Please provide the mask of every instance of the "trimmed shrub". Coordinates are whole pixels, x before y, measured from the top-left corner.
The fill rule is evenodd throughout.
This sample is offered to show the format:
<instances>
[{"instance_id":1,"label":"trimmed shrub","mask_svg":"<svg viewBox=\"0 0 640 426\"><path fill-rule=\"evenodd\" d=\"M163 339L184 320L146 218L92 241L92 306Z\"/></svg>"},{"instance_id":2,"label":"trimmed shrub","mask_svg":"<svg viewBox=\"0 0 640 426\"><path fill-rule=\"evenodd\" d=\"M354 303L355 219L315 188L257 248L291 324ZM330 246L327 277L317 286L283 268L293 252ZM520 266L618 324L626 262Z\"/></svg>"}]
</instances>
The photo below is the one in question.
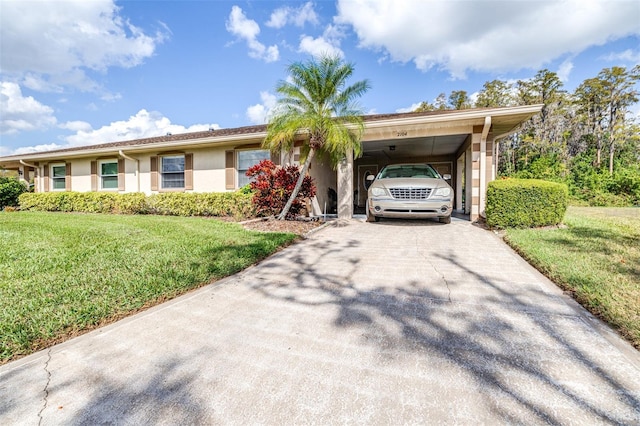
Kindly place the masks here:
<instances>
[{"instance_id":1,"label":"trimmed shrub","mask_svg":"<svg viewBox=\"0 0 640 426\"><path fill-rule=\"evenodd\" d=\"M253 192L253 197L252 201L259 216L267 216L279 214L283 209L294 189L300 174L298 167L294 166L276 166L271 160L264 160L249 169L245 174L253 179L250 184L250 187ZM313 197L316 192L315 184L310 176L305 176L301 188L286 217L287 220L292 220L299 214L304 205L303 199Z\"/></svg>"},{"instance_id":2,"label":"trimmed shrub","mask_svg":"<svg viewBox=\"0 0 640 426\"><path fill-rule=\"evenodd\" d=\"M562 221L568 205L568 189L566 185L547 181L522 179L507 179L490 182L487 189L486 212L487 223L491 228L526 227L533 227L555 225Z\"/></svg>"},{"instance_id":3,"label":"trimmed shrub","mask_svg":"<svg viewBox=\"0 0 640 426\"><path fill-rule=\"evenodd\" d=\"M183 216L232 216L236 218L245 218L253 216L253 210L251 202L251 195L238 192L218 193L167 193L155 194L148 197L142 193L127 193L123 194L113 193L87 192L49 192L45 193L25 193L20 196L19 201L22 210L97 213L135 214L153 214Z\"/></svg>"},{"instance_id":4,"label":"trimmed shrub","mask_svg":"<svg viewBox=\"0 0 640 426\"><path fill-rule=\"evenodd\" d=\"M17 207L19 204L19 196L28 190L27 186L16 178L12 177L0 177L0 211L6 207Z\"/></svg>"}]
</instances>

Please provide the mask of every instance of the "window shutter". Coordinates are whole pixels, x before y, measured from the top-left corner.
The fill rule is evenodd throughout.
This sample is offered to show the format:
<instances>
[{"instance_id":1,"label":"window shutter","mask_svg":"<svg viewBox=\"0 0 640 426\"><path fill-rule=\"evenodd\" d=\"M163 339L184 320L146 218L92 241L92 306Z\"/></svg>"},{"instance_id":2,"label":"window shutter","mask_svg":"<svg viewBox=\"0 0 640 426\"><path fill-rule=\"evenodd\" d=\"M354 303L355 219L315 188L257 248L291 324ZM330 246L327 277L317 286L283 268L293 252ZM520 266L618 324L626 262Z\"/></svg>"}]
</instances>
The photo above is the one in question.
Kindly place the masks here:
<instances>
[{"instance_id":1,"label":"window shutter","mask_svg":"<svg viewBox=\"0 0 640 426\"><path fill-rule=\"evenodd\" d=\"M193 153L185 154L185 190L193 190Z\"/></svg>"},{"instance_id":2,"label":"window shutter","mask_svg":"<svg viewBox=\"0 0 640 426\"><path fill-rule=\"evenodd\" d=\"M91 161L91 191L97 191L98 187L97 165L97 161Z\"/></svg>"},{"instance_id":3,"label":"window shutter","mask_svg":"<svg viewBox=\"0 0 640 426\"><path fill-rule=\"evenodd\" d=\"M71 163L66 163L65 166L65 191L71 191Z\"/></svg>"},{"instance_id":4,"label":"window shutter","mask_svg":"<svg viewBox=\"0 0 640 426\"><path fill-rule=\"evenodd\" d=\"M49 177L49 166L50 165L46 164L43 167L43 190L44 192L48 192L50 188Z\"/></svg>"},{"instance_id":5,"label":"window shutter","mask_svg":"<svg viewBox=\"0 0 640 426\"><path fill-rule=\"evenodd\" d=\"M150 157L150 170L151 186L151 190L153 191L157 191L158 189L158 158L157 156L154 156Z\"/></svg>"},{"instance_id":6,"label":"window shutter","mask_svg":"<svg viewBox=\"0 0 640 426\"><path fill-rule=\"evenodd\" d=\"M236 172L235 165L235 156L233 150L228 150L230 151L225 151L225 188L229 190L235 190L235 176Z\"/></svg>"},{"instance_id":7,"label":"window shutter","mask_svg":"<svg viewBox=\"0 0 640 426\"><path fill-rule=\"evenodd\" d=\"M270 160L276 165L281 165L281 153L279 152L275 153L271 152L271 156Z\"/></svg>"},{"instance_id":8,"label":"window shutter","mask_svg":"<svg viewBox=\"0 0 640 426\"><path fill-rule=\"evenodd\" d=\"M118 190L120 191L124 191L125 189L125 159L121 158L119 159L118 160Z\"/></svg>"}]
</instances>

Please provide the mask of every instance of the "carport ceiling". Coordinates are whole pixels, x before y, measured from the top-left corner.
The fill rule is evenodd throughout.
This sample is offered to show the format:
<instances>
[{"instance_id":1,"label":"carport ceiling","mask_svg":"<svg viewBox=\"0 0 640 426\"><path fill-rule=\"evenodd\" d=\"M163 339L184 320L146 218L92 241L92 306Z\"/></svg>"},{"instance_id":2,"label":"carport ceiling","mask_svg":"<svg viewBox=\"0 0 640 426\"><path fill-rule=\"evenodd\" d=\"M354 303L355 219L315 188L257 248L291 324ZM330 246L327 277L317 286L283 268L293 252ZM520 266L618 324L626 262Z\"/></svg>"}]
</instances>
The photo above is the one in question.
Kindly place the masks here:
<instances>
[{"instance_id":1,"label":"carport ceiling","mask_svg":"<svg viewBox=\"0 0 640 426\"><path fill-rule=\"evenodd\" d=\"M362 143L364 156L408 157L441 156L454 154L461 147L468 135L462 134L460 135L452 135L399 139L387 140L367 141ZM391 146L395 146L394 150L390 149Z\"/></svg>"}]
</instances>

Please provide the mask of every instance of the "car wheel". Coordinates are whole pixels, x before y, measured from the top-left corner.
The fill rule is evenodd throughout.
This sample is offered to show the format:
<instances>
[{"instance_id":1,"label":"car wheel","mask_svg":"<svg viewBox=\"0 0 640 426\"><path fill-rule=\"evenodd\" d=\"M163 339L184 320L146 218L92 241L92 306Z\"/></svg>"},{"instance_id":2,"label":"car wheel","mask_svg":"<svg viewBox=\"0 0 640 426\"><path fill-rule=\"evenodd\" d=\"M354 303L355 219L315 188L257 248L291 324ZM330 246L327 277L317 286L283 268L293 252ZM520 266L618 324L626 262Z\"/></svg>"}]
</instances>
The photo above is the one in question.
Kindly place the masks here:
<instances>
[{"instance_id":1,"label":"car wheel","mask_svg":"<svg viewBox=\"0 0 640 426\"><path fill-rule=\"evenodd\" d=\"M369 222L379 222L380 218L375 216L374 215L370 213L368 200L367 199L365 207L366 211L366 221Z\"/></svg>"},{"instance_id":2,"label":"car wheel","mask_svg":"<svg viewBox=\"0 0 640 426\"><path fill-rule=\"evenodd\" d=\"M449 216L445 217L440 217L439 220L440 223L449 224L451 221L451 217Z\"/></svg>"}]
</instances>

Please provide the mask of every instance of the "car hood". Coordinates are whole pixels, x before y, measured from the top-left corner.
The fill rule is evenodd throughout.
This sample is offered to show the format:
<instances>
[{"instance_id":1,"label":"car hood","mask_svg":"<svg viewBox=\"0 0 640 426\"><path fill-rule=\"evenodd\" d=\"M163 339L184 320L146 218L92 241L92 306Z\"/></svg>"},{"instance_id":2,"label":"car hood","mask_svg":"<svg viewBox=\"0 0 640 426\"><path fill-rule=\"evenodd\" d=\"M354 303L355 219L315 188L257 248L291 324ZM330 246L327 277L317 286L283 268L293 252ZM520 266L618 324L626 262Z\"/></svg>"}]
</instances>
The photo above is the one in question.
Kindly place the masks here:
<instances>
[{"instance_id":1,"label":"car hood","mask_svg":"<svg viewBox=\"0 0 640 426\"><path fill-rule=\"evenodd\" d=\"M372 183L372 187L397 188L405 188L409 187L414 188L428 188L445 187L449 185L442 179L430 178L386 178L384 179L377 179Z\"/></svg>"}]
</instances>

